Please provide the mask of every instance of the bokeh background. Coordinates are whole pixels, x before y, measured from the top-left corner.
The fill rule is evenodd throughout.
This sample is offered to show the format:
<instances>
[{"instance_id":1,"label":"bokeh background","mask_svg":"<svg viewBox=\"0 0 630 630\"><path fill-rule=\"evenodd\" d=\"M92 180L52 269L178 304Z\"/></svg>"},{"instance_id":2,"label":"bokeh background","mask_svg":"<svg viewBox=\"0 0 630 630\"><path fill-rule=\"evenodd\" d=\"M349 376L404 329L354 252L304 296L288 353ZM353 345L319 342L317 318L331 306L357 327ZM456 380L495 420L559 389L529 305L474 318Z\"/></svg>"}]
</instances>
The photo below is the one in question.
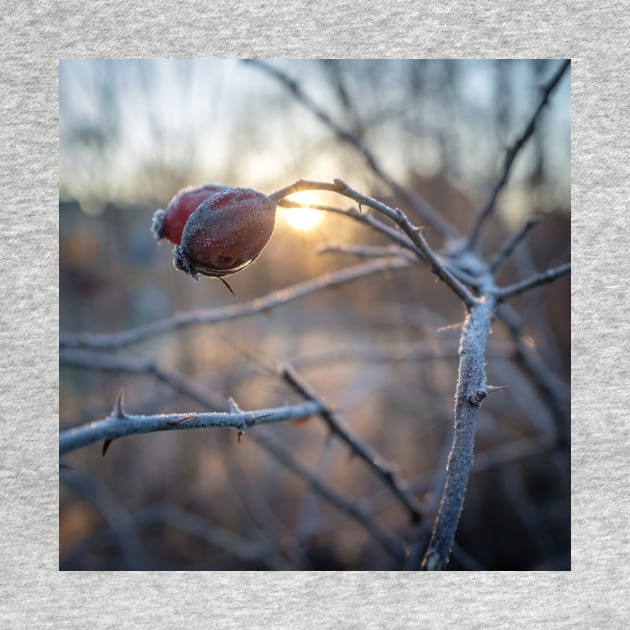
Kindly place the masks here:
<instances>
[{"instance_id":1,"label":"bokeh background","mask_svg":"<svg viewBox=\"0 0 630 630\"><path fill-rule=\"evenodd\" d=\"M317 253L321 243L385 244L382 237L342 216L279 209L274 236L255 265L230 279L235 298L216 280L193 281L173 268L169 245L155 242L150 232L151 215L184 186L214 182L272 192L298 179L345 180L358 190L410 211L367 165L357 149L344 142L264 68L236 60L62 60L59 67L60 137L60 316L62 332L116 332L186 311L245 302L357 262L351 255ZM144 368L149 360L212 399L233 397L243 409L271 407L300 399L276 374L277 364L288 360L358 434L410 480L430 519L435 504L433 491L449 445L456 378L458 330L449 327L463 320L461 304L423 268L374 275L246 319L186 328L111 352L60 348L60 428L106 417L123 386L129 411L146 414L202 410L201 404ZM104 459L95 445L63 457L60 485L60 568L66 570L250 570L254 569L383 570L403 568L362 526L331 505L248 434L239 443L233 430L195 430L136 436L115 441ZM558 60L272 60L268 63L298 82L308 97L375 154L392 177L423 197L462 232L470 227L496 182L506 150L523 129L541 97L541 86L559 66ZM508 330L497 321L491 334L488 355L489 383L509 386L483 404L476 449L478 466L471 479L450 569L570 569L570 503L569 452L558 440L561 425L569 421L570 339L570 286L567 278L523 296L512 304L524 322L518 347L542 368L557 397L553 401L524 368ZM483 249L491 256L508 233L534 214L543 218L501 273L505 284L570 259L570 76L564 75L499 199L497 216L484 232ZM335 490L370 512L382 526L411 543L416 533L405 511L368 467L332 438L317 417L301 425L269 425L261 431ZM310 195L301 200L333 203L335 197ZM439 249L439 235L426 228L426 240Z\"/></svg>"}]
</instances>

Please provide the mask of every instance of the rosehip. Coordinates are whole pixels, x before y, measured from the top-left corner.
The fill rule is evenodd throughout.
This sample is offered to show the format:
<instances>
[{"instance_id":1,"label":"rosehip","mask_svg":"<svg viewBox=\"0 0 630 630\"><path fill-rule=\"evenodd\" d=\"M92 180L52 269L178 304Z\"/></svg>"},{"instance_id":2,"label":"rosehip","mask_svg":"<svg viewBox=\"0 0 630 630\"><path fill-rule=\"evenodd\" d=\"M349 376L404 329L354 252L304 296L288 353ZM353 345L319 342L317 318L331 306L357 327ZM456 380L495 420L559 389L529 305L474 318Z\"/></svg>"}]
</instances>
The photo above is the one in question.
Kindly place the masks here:
<instances>
[{"instance_id":1,"label":"rosehip","mask_svg":"<svg viewBox=\"0 0 630 630\"><path fill-rule=\"evenodd\" d=\"M160 209L155 211L151 229L157 239L166 238L176 245L180 245L183 228L186 222L199 205L211 196L227 189L226 186L215 184L207 184L200 187L192 187L181 190L173 197L165 210Z\"/></svg>"},{"instance_id":2,"label":"rosehip","mask_svg":"<svg viewBox=\"0 0 630 630\"><path fill-rule=\"evenodd\" d=\"M276 202L262 193L250 189L238 188L228 188L223 191L209 197L190 215L183 229L179 246L173 249L175 267L195 277L198 273L209 276L220 277L235 273L249 266L259 255L271 237L275 221Z\"/></svg>"}]
</instances>

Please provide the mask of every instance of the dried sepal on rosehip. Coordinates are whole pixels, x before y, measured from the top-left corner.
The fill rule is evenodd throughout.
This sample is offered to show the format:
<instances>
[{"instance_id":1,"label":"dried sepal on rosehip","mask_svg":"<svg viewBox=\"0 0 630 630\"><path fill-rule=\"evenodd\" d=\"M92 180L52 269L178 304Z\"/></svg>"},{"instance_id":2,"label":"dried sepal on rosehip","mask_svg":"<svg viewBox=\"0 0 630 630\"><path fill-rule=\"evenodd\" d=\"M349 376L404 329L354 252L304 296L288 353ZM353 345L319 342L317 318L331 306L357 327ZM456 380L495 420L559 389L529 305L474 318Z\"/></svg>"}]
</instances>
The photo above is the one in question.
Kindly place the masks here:
<instances>
[{"instance_id":1,"label":"dried sepal on rosehip","mask_svg":"<svg viewBox=\"0 0 630 630\"><path fill-rule=\"evenodd\" d=\"M203 202L213 195L225 191L228 187L218 184L207 184L200 187L189 187L178 192L169 203L165 210L160 209L155 211L151 228L154 235L158 240L166 238L174 244L179 245L181 241L182 232L189 217L199 206Z\"/></svg>"},{"instance_id":2,"label":"dried sepal on rosehip","mask_svg":"<svg viewBox=\"0 0 630 630\"><path fill-rule=\"evenodd\" d=\"M257 258L271 237L275 225L276 202L265 195L252 189L236 188L228 188L223 191L209 197L190 215L183 229L179 246L173 248L174 262L175 267L195 277L199 274L221 278L245 269Z\"/></svg>"}]
</instances>

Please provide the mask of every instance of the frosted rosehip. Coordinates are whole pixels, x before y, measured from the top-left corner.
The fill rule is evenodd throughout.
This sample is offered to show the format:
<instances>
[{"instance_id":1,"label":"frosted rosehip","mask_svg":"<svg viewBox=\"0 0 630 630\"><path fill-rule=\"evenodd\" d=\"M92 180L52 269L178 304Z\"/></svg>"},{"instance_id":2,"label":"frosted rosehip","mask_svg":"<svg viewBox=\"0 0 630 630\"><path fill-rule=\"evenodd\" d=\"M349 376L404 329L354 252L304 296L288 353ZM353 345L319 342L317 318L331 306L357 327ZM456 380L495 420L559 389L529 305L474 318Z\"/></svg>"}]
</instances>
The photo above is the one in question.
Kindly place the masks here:
<instances>
[{"instance_id":1,"label":"frosted rosehip","mask_svg":"<svg viewBox=\"0 0 630 630\"><path fill-rule=\"evenodd\" d=\"M209 197L192 213L185 224L178 247L173 248L174 262L175 267L195 277L199 274L220 277L235 273L249 266L259 255L271 237L275 222L276 202L265 195L254 190L241 188L228 188L223 191Z\"/></svg>"},{"instance_id":2,"label":"frosted rosehip","mask_svg":"<svg viewBox=\"0 0 630 630\"><path fill-rule=\"evenodd\" d=\"M172 199L165 210L159 209L153 215L152 231L158 240L166 238L176 245L180 245L183 228L187 220L200 204L213 195L226 190L226 186L215 184L207 184L200 187L189 187L178 192Z\"/></svg>"}]
</instances>

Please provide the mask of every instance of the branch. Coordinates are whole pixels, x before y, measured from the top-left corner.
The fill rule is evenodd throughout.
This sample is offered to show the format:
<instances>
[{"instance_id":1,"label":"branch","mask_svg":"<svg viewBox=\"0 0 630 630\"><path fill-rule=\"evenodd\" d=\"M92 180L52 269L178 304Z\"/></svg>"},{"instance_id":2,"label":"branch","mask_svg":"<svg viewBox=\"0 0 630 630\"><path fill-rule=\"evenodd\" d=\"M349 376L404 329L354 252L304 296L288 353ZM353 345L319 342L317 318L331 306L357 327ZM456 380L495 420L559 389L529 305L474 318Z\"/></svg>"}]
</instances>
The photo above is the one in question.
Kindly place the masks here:
<instances>
[{"instance_id":1,"label":"branch","mask_svg":"<svg viewBox=\"0 0 630 630\"><path fill-rule=\"evenodd\" d=\"M179 328L193 325L210 324L237 319L268 311L286 303L300 299L323 289L342 285L367 276L386 271L410 267L409 263L397 257L373 260L320 276L316 279L297 284L245 303L219 308L177 313L171 317L117 333L81 333L77 334L61 331L59 344L63 347L84 347L106 349L111 349L133 344L154 336L163 335Z\"/></svg>"},{"instance_id":2,"label":"branch","mask_svg":"<svg viewBox=\"0 0 630 630\"><path fill-rule=\"evenodd\" d=\"M401 560L404 556L405 550L401 540L384 529L352 501L341 495L331 488L320 478L312 473L274 440L259 432L250 432L248 436L282 463L303 479L321 496L341 511L359 523L391 553ZM182 375L173 373L175 377L166 381L174 390L186 395L198 403L210 408L215 408L215 401L204 389L197 387ZM281 408L277 411L288 413L292 410L303 409L311 413L295 413L292 418L286 416L285 420L294 419L318 414L321 409L319 403L310 401L299 405ZM274 412L278 410L264 410L257 412L218 414L198 414L197 418L207 416L211 418L228 417L234 419L238 417L244 418L248 416ZM172 416L179 424L169 425L164 430L196 428L188 424L191 422L186 415L178 414ZM104 364L113 369L116 361L91 363L87 355L84 361L85 366L103 369ZM72 429L61 433L60 439L60 454L72 449L62 450L62 440ZM81 353L64 353L61 357L79 358ZM233 428L243 431L244 423L242 422ZM105 435L94 440L112 439ZM117 419L122 412L116 411L113 415ZM88 429L93 425L86 425L78 429ZM139 367L131 361L127 366ZM220 408L228 408L228 404L224 402ZM272 423L272 415L265 420ZM126 361L122 360L119 365L124 366ZM119 356L112 359L121 359ZM247 428L254 425L248 424Z\"/></svg>"},{"instance_id":3,"label":"branch","mask_svg":"<svg viewBox=\"0 0 630 630\"><path fill-rule=\"evenodd\" d=\"M277 204L286 208L308 208L341 215L349 217L372 228L374 230L382 234L402 247L412 251L417 254L419 252L412 242L404 234L379 220L370 214L364 213L355 208L349 208L346 210L332 206L322 204L302 203L287 199L280 199ZM278 191L277 195L283 191Z\"/></svg>"},{"instance_id":4,"label":"branch","mask_svg":"<svg viewBox=\"0 0 630 630\"><path fill-rule=\"evenodd\" d=\"M290 364L283 364L280 368L280 373L283 379L296 391L306 399L318 403L322 409L319 414L331 431L343 442L376 473L400 500L410 513L413 522L418 522L421 518L420 507L416 499L410 491L407 483L401 481L390 463L356 435L351 434L343 422L322 400L316 393L300 376Z\"/></svg>"},{"instance_id":5,"label":"branch","mask_svg":"<svg viewBox=\"0 0 630 630\"><path fill-rule=\"evenodd\" d=\"M484 301L480 301L471 308L462 330L460 346L460 361L456 397L454 434L445 477L441 500L430 540L421 564L422 570L442 570L446 567L453 544L473 463L473 454L476 431L481 402L487 395L487 388L485 370L485 351L495 304L491 297L487 297Z\"/></svg>"},{"instance_id":6,"label":"branch","mask_svg":"<svg viewBox=\"0 0 630 630\"><path fill-rule=\"evenodd\" d=\"M412 225L404 212L397 208L392 208L383 203L353 189L341 179L335 179L333 184L304 180L300 180L274 193L269 196L277 201L291 194L305 190L324 190L334 192L354 200L361 205L370 207L394 222L407 236L415 246L414 251L420 259L428 264L431 271L447 284L465 304L469 308L477 301L463 284L453 276L437 255L430 247L422 235L420 229Z\"/></svg>"},{"instance_id":7,"label":"branch","mask_svg":"<svg viewBox=\"0 0 630 630\"><path fill-rule=\"evenodd\" d=\"M385 171L372 152L354 135L340 126L304 92L299 84L280 70L261 60L244 60L244 62L256 66L280 82L292 93L294 97L315 115L321 122L332 130L340 140L350 145L363 156L371 170L417 212L420 218L444 237L452 237L456 235L455 229L423 199L399 184Z\"/></svg>"},{"instance_id":8,"label":"branch","mask_svg":"<svg viewBox=\"0 0 630 630\"><path fill-rule=\"evenodd\" d=\"M324 254L334 253L337 254L346 254L363 258L379 258L385 256L398 256L412 263L416 263L416 259L411 256L408 252L401 248L396 246L378 246L360 245L327 242L320 244L317 248L317 253Z\"/></svg>"},{"instance_id":9,"label":"branch","mask_svg":"<svg viewBox=\"0 0 630 630\"><path fill-rule=\"evenodd\" d=\"M561 277L570 273L571 267L571 263L566 263L555 268L549 269L536 275L517 283L502 288L498 288L495 293L496 299L500 302L534 288L544 284L550 283Z\"/></svg>"},{"instance_id":10,"label":"branch","mask_svg":"<svg viewBox=\"0 0 630 630\"><path fill-rule=\"evenodd\" d=\"M570 401L570 391L564 382L560 381L544 362L522 339L522 325L514 311L507 304L501 304L497 311L498 317L506 326L513 340L516 352L516 359L532 381L550 409L559 435L561 439L561 445L565 447L570 446L570 418L567 408Z\"/></svg>"},{"instance_id":11,"label":"branch","mask_svg":"<svg viewBox=\"0 0 630 630\"><path fill-rule=\"evenodd\" d=\"M312 401L292 406L245 412L217 413L188 413L149 415L127 415L122 408L120 396L112 413L104 419L62 431L59 437L59 451L61 455L98 441L110 442L111 440L129 435L162 431L181 430L201 428L234 428L241 432L258 425L297 419L318 414L322 409L320 405Z\"/></svg>"},{"instance_id":12,"label":"branch","mask_svg":"<svg viewBox=\"0 0 630 630\"><path fill-rule=\"evenodd\" d=\"M249 436L274 456L280 462L307 482L314 491L331 504L361 525L395 557L401 561L406 555L405 547L400 538L381 527L366 511L358 507L355 501L347 498L334 490L325 482L295 459L292 455L267 433L253 432Z\"/></svg>"},{"instance_id":13,"label":"branch","mask_svg":"<svg viewBox=\"0 0 630 630\"><path fill-rule=\"evenodd\" d=\"M491 194L486 206L482 209L473 227L468 240L467 249L476 249L482 227L494 210L498 196L507 182L514 162L523 147L534 131L539 117L551 94L570 65L571 61L566 59L543 89L542 99L522 133L506 152L501 175Z\"/></svg>"},{"instance_id":14,"label":"branch","mask_svg":"<svg viewBox=\"0 0 630 630\"><path fill-rule=\"evenodd\" d=\"M504 263L514 250L519 243L524 239L531 229L539 224L541 220L540 217L530 217L525 223L518 232L506 241L500 250L489 263L489 268L492 273L496 273L497 269Z\"/></svg>"}]
</instances>

